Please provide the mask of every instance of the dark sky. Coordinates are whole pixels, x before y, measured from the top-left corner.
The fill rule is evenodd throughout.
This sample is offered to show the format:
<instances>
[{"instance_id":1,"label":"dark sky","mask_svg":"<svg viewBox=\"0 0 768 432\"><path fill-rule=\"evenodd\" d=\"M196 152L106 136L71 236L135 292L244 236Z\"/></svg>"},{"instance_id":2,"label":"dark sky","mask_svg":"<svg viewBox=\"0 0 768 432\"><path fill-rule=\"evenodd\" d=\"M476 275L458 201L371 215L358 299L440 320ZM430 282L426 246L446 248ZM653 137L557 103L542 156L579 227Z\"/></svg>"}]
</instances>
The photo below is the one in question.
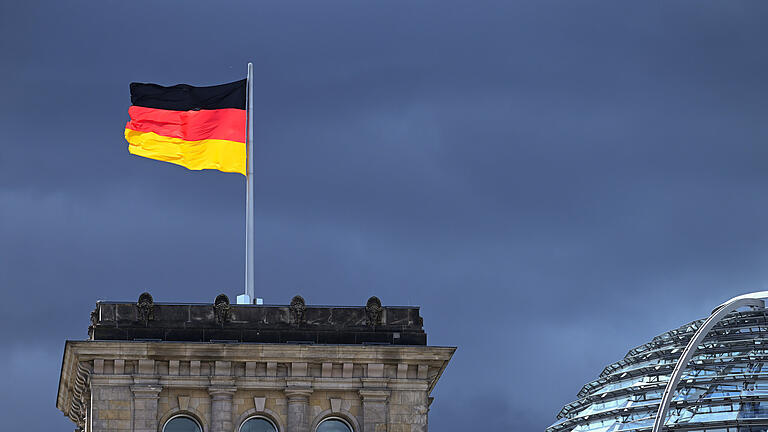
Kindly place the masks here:
<instances>
[{"instance_id":1,"label":"dark sky","mask_svg":"<svg viewBox=\"0 0 768 432\"><path fill-rule=\"evenodd\" d=\"M430 344L459 347L437 388L430 416L431 431L542 431L582 385L631 348L668 329L705 315L718 303L740 293L766 289L768 263L768 4L762 1L284 1L72 1L6 1L0 4L0 320L4 336L0 366L5 378L0 396L5 429L72 431L73 426L54 406L64 340L85 338L89 313L98 299L134 301L145 290L164 302L211 302L221 291L233 298L242 291L244 259L244 177L212 171L201 172L129 155L123 136L131 81L209 85L244 78L248 60L255 64L256 290L267 303L285 304L298 293L311 304L362 304L373 294L389 305L420 304Z\"/></svg>"}]
</instances>

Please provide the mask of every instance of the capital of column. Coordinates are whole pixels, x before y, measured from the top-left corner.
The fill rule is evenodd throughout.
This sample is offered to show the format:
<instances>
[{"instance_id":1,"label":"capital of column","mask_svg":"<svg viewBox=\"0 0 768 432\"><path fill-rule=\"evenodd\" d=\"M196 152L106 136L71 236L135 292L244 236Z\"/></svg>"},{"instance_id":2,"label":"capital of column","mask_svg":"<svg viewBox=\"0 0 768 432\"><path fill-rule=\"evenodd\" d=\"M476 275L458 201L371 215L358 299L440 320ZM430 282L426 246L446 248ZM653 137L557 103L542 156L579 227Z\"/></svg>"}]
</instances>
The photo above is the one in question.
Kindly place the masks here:
<instances>
[{"instance_id":1,"label":"capital of column","mask_svg":"<svg viewBox=\"0 0 768 432\"><path fill-rule=\"evenodd\" d=\"M312 378L300 378L298 379L286 379L286 387L284 392L290 403L291 402L306 402L313 391L312 386Z\"/></svg>"},{"instance_id":2,"label":"capital of column","mask_svg":"<svg viewBox=\"0 0 768 432\"><path fill-rule=\"evenodd\" d=\"M129 386L133 394L135 399L159 399L159 394L162 390L162 386L149 384L150 385L135 385Z\"/></svg>"},{"instance_id":3,"label":"capital of column","mask_svg":"<svg viewBox=\"0 0 768 432\"><path fill-rule=\"evenodd\" d=\"M293 402L295 403L299 402L303 402L308 403L308 399L311 394L313 390L311 386L311 382L307 381L291 381L287 382L287 386L284 391L289 403Z\"/></svg>"},{"instance_id":4,"label":"capital of column","mask_svg":"<svg viewBox=\"0 0 768 432\"><path fill-rule=\"evenodd\" d=\"M289 403L294 402L308 402L309 397L313 391L311 388L291 388L284 391Z\"/></svg>"},{"instance_id":5,"label":"capital of column","mask_svg":"<svg viewBox=\"0 0 768 432\"><path fill-rule=\"evenodd\" d=\"M386 402L391 394L391 390L381 389L362 389L358 392L363 402L363 403L370 402Z\"/></svg>"},{"instance_id":6,"label":"capital of column","mask_svg":"<svg viewBox=\"0 0 768 432\"><path fill-rule=\"evenodd\" d=\"M232 399L235 392L236 392L237 388L233 386L212 386L208 388L209 394L213 400L223 400Z\"/></svg>"}]
</instances>

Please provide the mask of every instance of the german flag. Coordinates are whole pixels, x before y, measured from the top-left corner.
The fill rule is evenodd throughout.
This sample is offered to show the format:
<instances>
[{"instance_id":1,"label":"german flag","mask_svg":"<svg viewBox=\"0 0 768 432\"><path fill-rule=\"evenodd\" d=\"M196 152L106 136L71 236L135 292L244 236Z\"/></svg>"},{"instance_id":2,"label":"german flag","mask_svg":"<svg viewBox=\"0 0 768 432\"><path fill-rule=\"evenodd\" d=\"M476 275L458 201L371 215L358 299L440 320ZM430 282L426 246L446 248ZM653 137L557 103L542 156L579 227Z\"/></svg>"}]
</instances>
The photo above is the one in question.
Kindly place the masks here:
<instances>
[{"instance_id":1,"label":"german flag","mask_svg":"<svg viewBox=\"0 0 768 432\"><path fill-rule=\"evenodd\" d=\"M174 163L192 170L213 169L246 175L246 79L235 82L207 87L196 87L184 84L166 87L155 84L131 83L130 88L132 105L129 109L130 120L125 127L125 136L129 144L129 152L135 155Z\"/></svg>"}]
</instances>

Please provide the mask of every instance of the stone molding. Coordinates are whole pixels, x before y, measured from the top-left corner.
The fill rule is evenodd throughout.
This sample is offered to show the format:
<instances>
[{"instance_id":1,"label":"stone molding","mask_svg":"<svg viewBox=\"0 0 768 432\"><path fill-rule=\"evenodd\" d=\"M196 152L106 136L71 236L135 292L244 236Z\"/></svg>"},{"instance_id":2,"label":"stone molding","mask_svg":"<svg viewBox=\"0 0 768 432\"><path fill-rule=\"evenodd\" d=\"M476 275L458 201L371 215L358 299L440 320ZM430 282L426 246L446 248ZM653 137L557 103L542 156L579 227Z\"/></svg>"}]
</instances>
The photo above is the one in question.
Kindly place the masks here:
<instances>
[{"instance_id":1,"label":"stone molding","mask_svg":"<svg viewBox=\"0 0 768 432\"><path fill-rule=\"evenodd\" d=\"M221 400L232 399L233 395L237 391L237 387L231 386L232 387L226 386L212 386L208 388L208 392L212 399L213 400Z\"/></svg>"},{"instance_id":2,"label":"stone molding","mask_svg":"<svg viewBox=\"0 0 768 432\"><path fill-rule=\"evenodd\" d=\"M133 385L135 382L134 377L129 375L91 375L90 382L92 386L98 386Z\"/></svg>"},{"instance_id":3,"label":"stone molding","mask_svg":"<svg viewBox=\"0 0 768 432\"><path fill-rule=\"evenodd\" d=\"M279 362L270 362L271 358L259 358L263 349L243 349L243 357L248 350L252 357L224 364L215 357L206 361L206 370L201 370L199 360L180 360L188 368L180 376L175 362L172 376L170 364L181 347L189 358L205 358L221 351L218 346L216 353L211 353L207 344L201 347L186 343L174 344L166 350L159 347L149 347L155 343L134 343L125 349L126 344L109 342L71 342L66 346L61 385L68 384L66 389L60 386L59 404L71 399L75 380L67 378L85 374L82 366L92 360L99 360L101 374L87 372L92 385L116 385L120 383L153 384L174 388L181 387L206 387L216 385L225 385L245 388L281 389L298 385L330 390L353 389L362 383L367 387L385 386L383 379L396 389L420 388L425 384L431 389L453 353L452 348L418 347L414 350L397 347L377 347L373 350L393 354L383 356L384 363L371 363L368 359L368 347L336 347L328 357L319 359L317 355L298 357L307 362L296 362L289 355L299 356L306 352L303 348L280 346L284 349ZM265 376L263 369L259 376L241 376L244 364L256 358L260 359L262 370L265 364L283 368L279 376ZM305 371L304 363L308 364L313 376L299 377L285 377L285 370L296 363L301 363L300 371ZM349 377L320 377L323 363L336 374L341 366L349 366ZM384 364L384 370L376 372L388 376L380 378L359 377L370 364ZM412 375L421 362L427 362L431 371L426 379ZM167 353L169 360L155 360L151 362L138 362L140 355L151 355L156 359L162 359ZM119 372L127 371L130 373L115 373L114 358L121 355ZM228 372L230 376L216 375L215 361L220 361L219 373ZM393 357L398 353L402 356L395 361L387 362L387 357ZM394 378L394 374L405 377L409 369L412 376L404 378ZM323 352L327 347L313 347L313 355L316 348ZM405 361L410 365L407 370L402 367ZM424 377L426 368L422 366L421 371ZM361 358L350 358L357 353ZM296 381L306 381L302 385ZM139 375L135 373L142 372L146 375ZM190 373L202 375L186 375ZM81 365L78 372L77 364ZM195 355L199 349L199 356Z\"/></svg>"},{"instance_id":4,"label":"stone molding","mask_svg":"<svg viewBox=\"0 0 768 432\"><path fill-rule=\"evenodd\" d=\"M298 401L303 401L307 400L313 391L313 380L310 378L287 378L285 381L285 387L284 392L289 402Z\"/></svg>"},{"instance_id":5,"label":"stone molding","mask_svg":"<svg viewBox=\"0 0 768 432\"><path fill-rule=\"evenodd\" d=\"M386 388L388 385L390 380L387 378L360 378L361 384L362 382L363 387L368 388Z\"/></svg>"},{"instance_id":6,"label":"stone molding","mask_svg":"<svg viewBox=\"0 0 768 432\"><path fill-rule=\"evenodd\" d=\"M294 402L300 402L307 401L313 392L313 389L310 387L304 387L300 388L286 388L284 391L289 403Z\"/></svg>"},{"instance_id":7,"label":"stone molding","mask_svg":"<svg viewBox=\"0 0 768 432\"><path fill-rule=\"evenodd\" d=\"M219 360L238 362L253 361L258 358L263 362L289 363L293 361L347 363L363 364L374 363L395 364L399 363L418 364L428 363L435 366L449 360L456 348L452 347L381 345L311 345L312 349L307 351L307 345L295 344L239 344L167 342L109 341L67 341L65 349L83 356L82 361L88 361L96 358L130 360L161 358L168 360L184 360L203 358L210 361ZM226 345L226 350L222 349L222 345Z\"/></svg>"},{"instance_id":8,"label":"stone molding","mask_svg":"<svg viewBox=\"0 0 768 432\"><path fill-rule=\"evenodd\" d=\"M229 377L211 376L210 379L210 385L213 387L222 387L220 388L235 387L235 377Z\"/></svg>"},{"instance_id":9,"label":"stone molding","mask_svg":"<svg viewBox=\"0 0 768 432\"><path fill-rule=\"evenodd\" d=\"M133 394L135 399L159 399L159 394L162 390L162 386L149 384L130 385L130 389Z\"/></svg>"},{"instance_id":10,"label":"stone molding","mask_svg":"<svg viewBox=\"0 0 768 432\"><path fill-rule=\"evenodd\" d=\"M286 388L301 388L312 387L314 379L310 377L284 377Z\"/></svg>"},{"instance_id":11,"label":"stone molding","mask_svg":"<svg viewBox=\"0 0 768 432\"><path fill-rule=\"evenodd\" d=\"M383 389L362 389L358 391L358 393L363 401L364 402L386 402L391 394L391 391Z\"/></svg>"}]
</instances>

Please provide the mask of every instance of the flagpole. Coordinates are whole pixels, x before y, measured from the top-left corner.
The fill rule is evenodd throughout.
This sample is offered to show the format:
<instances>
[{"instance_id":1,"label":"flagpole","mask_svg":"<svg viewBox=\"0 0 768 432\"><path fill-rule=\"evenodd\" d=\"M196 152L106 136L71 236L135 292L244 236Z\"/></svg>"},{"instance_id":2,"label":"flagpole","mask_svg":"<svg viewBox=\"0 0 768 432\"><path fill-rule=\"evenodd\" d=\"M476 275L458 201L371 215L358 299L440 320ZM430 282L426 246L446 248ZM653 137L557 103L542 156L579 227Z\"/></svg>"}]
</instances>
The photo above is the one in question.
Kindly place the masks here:
<instances>
[{"instance_id":1,"label":"flagpole","mask_svg":"<svg viewBox=\"0 0 768 432\"><path fill-rule=\"evenodd\" d=\"M253 196L254 190L253 167L253 65L249 61L248 65L247 82L247 135L246 139L247 161L246 174L246 255L245 278L245 296L247 303L252 304L255 298L254 285L254 231Z\"/></svg>"}]
</instances>

